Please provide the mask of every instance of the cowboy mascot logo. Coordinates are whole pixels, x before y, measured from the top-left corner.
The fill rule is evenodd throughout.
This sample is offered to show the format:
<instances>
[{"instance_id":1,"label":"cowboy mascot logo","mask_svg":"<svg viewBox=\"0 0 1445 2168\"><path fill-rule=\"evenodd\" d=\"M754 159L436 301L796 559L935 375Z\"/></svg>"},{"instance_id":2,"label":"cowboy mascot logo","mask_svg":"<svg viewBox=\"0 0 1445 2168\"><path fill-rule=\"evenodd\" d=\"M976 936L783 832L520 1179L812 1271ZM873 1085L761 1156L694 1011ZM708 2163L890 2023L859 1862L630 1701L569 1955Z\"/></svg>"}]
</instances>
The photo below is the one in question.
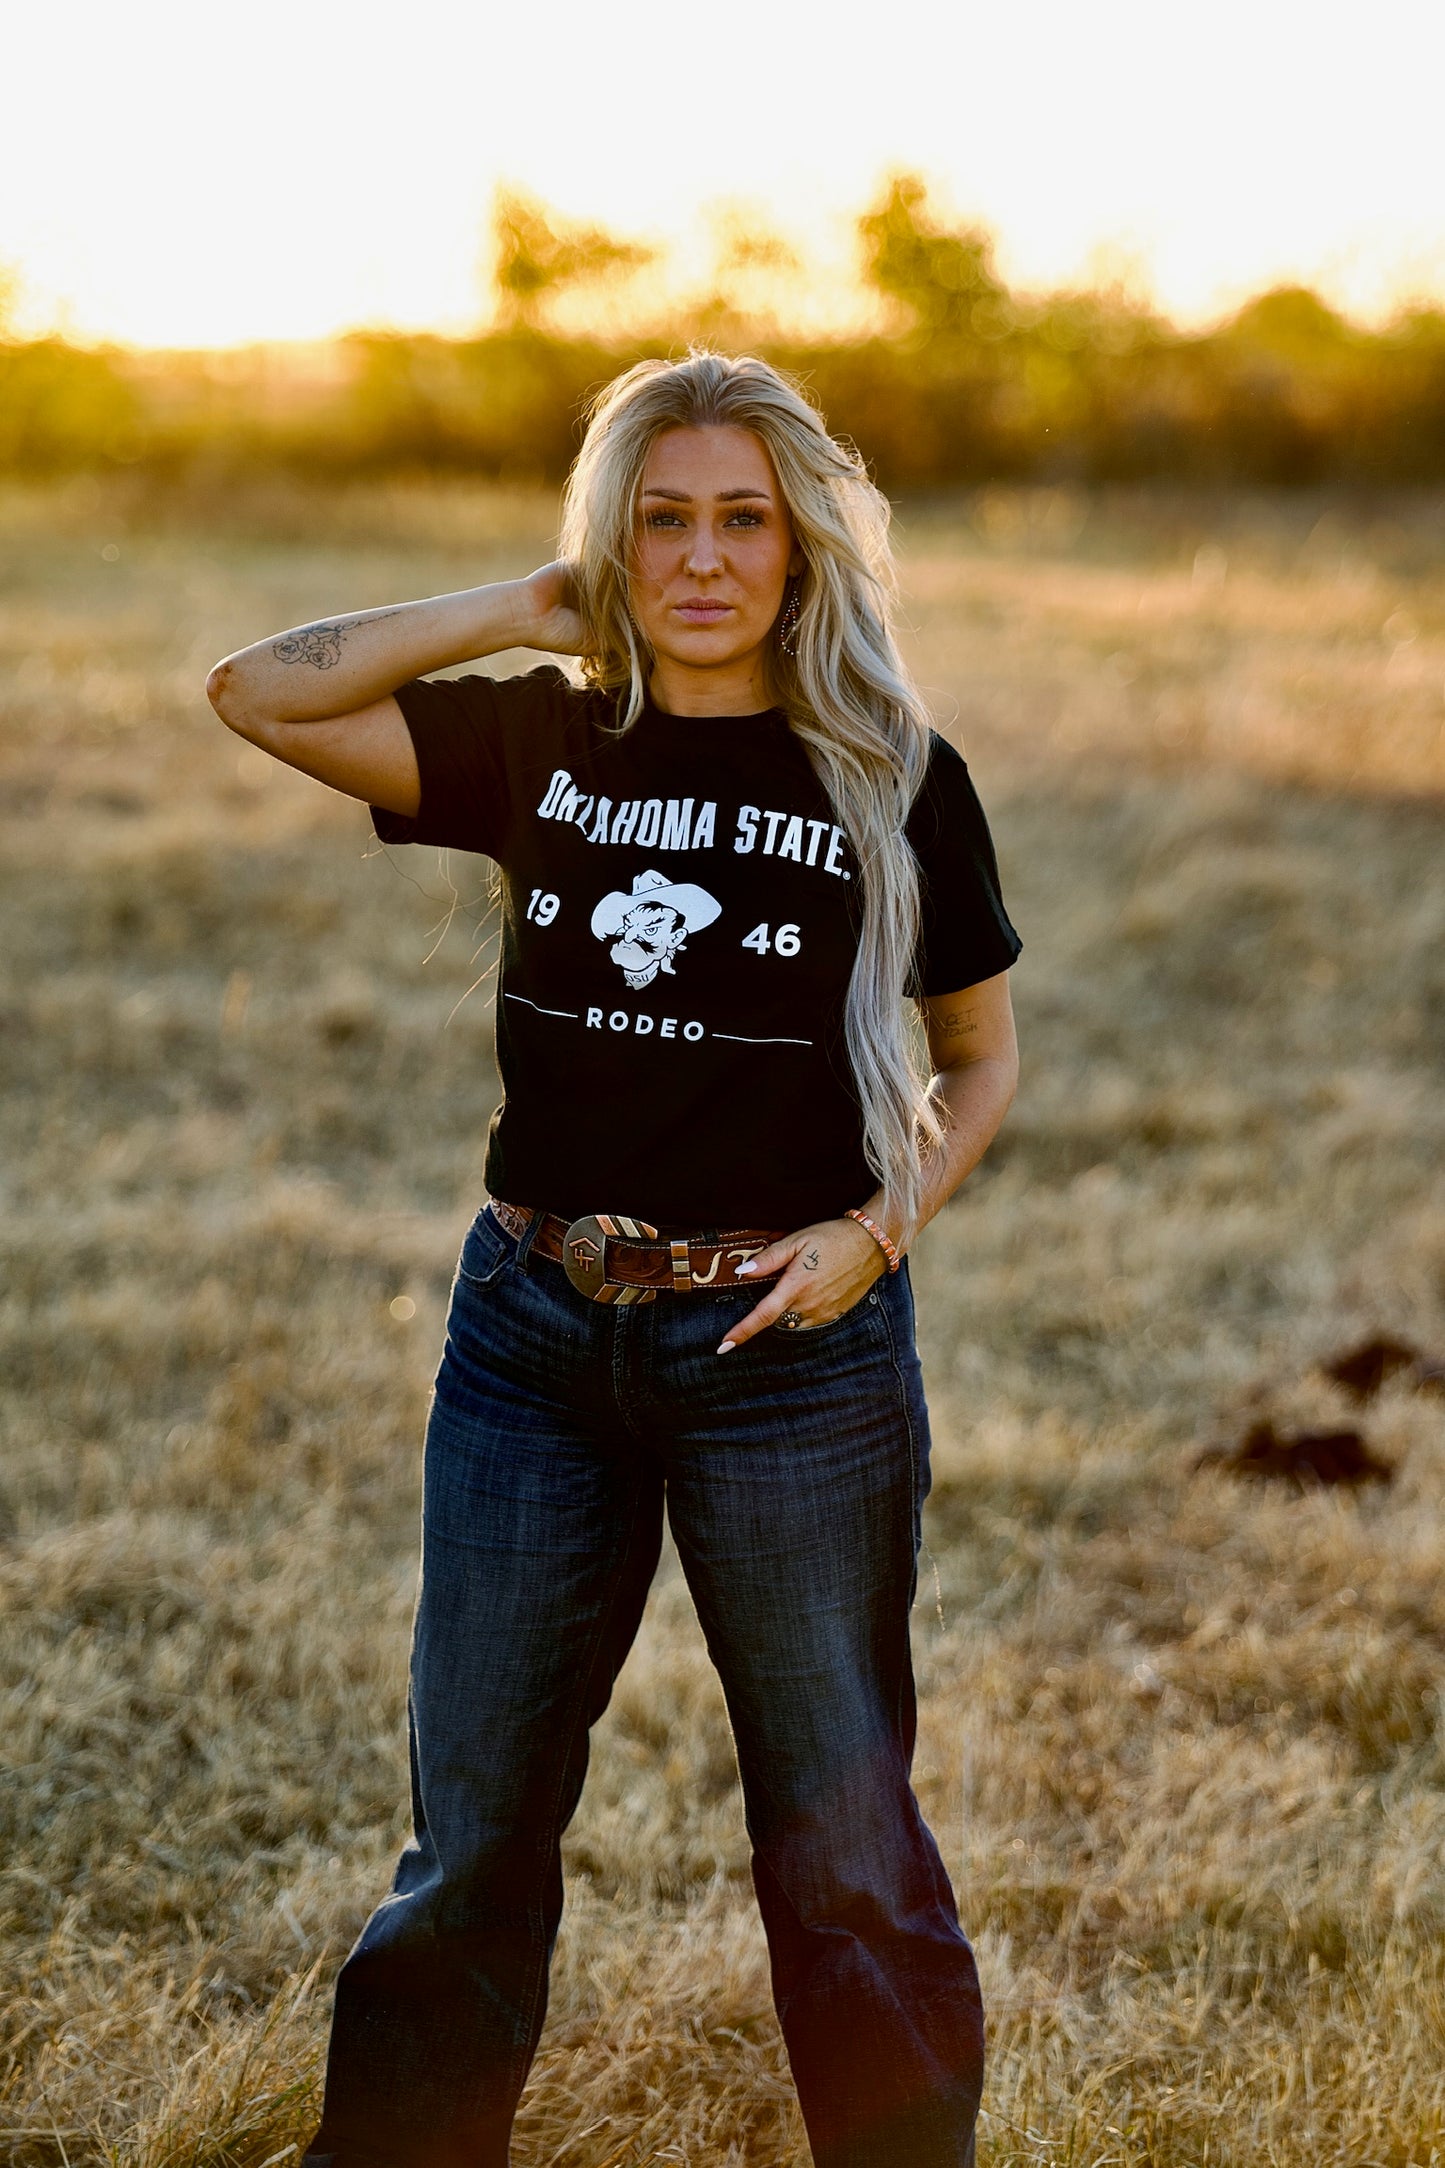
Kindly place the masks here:
<instances>
[{"instance_id":1,"label":"cowboy mascot logo","mask_svg":"<svg viewBox=\"0 0 1445 2168\"><path fill-rule=\"evenodd\" d=\"M609 893L597 905L590 920L593 936L611 943L610 959L621 968L631 989L647 987L660 972L674 976L673 958L684 948L687 935L711 924L720 915L721 906L705 889L690 883L670 883L662 872L650 869L635 877L630 894L617 890Z\"/></svg>"}]
</instances>

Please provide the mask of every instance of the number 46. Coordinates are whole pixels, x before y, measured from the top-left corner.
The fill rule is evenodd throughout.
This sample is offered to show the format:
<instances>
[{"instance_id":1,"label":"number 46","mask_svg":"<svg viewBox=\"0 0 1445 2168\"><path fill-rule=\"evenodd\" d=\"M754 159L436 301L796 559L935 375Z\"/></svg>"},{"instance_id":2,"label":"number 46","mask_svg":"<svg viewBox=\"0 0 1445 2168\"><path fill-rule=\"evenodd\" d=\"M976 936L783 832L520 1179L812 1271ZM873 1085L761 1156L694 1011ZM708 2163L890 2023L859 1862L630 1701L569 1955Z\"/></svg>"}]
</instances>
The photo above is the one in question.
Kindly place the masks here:
<instances>
[{"instance_id":1,"label":"number 46","mask_svg":"<svg viewBox=\"0 0 1445 2168\"><path fill-rule=\"evenodd\" d=\"M801 948L800 929L796 923L787 923L779 926L771 944L780 956L789 957L796 955ZM741 946L755 950L761 957L770 951L770 929L768 923L763 922L742 939Z\"/></svg>"}]
</instances>

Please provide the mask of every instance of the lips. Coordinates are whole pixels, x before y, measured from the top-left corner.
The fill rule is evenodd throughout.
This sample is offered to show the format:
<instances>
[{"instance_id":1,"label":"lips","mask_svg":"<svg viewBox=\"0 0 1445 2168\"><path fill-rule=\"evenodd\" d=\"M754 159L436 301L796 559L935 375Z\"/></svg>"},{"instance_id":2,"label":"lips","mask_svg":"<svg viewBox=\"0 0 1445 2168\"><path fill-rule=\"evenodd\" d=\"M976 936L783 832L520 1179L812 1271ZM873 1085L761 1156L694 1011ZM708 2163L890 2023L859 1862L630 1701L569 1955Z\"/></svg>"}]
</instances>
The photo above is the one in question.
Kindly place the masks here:
<instances>
[{"instance_id":1,"label":"lips","mask_svg":"<svg viewBox=\"0 0 1445 2168\"><path fill-rule=\"evenodd\" d=\"M730 613L731 606L720 602L691 601L675 605L676 613L687 620L699 623L710 623L718 620Z\"/></svg>"}]
</instances>

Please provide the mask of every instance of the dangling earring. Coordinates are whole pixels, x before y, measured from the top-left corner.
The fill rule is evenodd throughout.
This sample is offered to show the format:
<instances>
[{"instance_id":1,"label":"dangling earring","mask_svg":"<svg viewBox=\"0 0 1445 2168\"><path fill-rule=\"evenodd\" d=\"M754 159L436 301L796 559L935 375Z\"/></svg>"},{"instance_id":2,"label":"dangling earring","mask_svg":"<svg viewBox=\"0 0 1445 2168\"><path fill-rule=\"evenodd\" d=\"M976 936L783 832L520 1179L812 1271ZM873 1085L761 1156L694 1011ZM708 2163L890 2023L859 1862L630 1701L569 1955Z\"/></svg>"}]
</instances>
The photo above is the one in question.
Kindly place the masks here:
<instances>
[{"instance_id":1,"label":"dangling earring","mask_svg":"<svg viewBox=\"0 0 1445 2168\"><path fill-rule=\"evenodd\" d=\"M797 632L801 615L800 596L801 574L790 579L783 611L777 627L779 645L783 653L791 657L796 654Z\"/></svg>"}]
</instances>

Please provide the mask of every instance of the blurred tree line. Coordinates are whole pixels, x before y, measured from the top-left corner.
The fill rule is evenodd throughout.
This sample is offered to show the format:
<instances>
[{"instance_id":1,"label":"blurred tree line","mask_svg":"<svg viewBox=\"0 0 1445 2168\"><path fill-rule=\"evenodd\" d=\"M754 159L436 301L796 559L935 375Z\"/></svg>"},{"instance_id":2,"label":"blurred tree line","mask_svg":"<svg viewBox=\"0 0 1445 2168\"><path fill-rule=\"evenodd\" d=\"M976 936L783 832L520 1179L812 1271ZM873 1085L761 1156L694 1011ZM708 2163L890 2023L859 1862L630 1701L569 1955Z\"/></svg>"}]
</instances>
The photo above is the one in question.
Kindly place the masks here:
<instances>
[{"instance_id":1,"label":"blurred tree line","mask_svg":"<svg viewBox=\"0 0 1445 2168\"><path fill-rule=\"evenodd\" d=\"M493 212L495 327L472 339L370 331L347 335L306 365L271 348L226 355L132 354L10 334L0 292L0 470L33 477L118 466L203 477L279 468L318 475L423 470L556 480L570 461L586 396L640 354L678 354L690 340L764 353L805 380L835 429L856 439L885 488L1004 480L1402 483L1445 480L1445 308L1411 307L1379 331L1355 326L1308 289L1274 289L1207 332L1181 332L1121 289L1020 296L999 277L989 235L939 220L918 178L895 175L859 222L861 269L879 327L864 337L800 339L720 288L654 326L607 335L563 329L557 319L583 290L615 291L647 262L650 251L596 228L570 224L525 198L503 191ZM733 267L779 259L779 243L733 235Z\"/></svg>"}]
</instances>

